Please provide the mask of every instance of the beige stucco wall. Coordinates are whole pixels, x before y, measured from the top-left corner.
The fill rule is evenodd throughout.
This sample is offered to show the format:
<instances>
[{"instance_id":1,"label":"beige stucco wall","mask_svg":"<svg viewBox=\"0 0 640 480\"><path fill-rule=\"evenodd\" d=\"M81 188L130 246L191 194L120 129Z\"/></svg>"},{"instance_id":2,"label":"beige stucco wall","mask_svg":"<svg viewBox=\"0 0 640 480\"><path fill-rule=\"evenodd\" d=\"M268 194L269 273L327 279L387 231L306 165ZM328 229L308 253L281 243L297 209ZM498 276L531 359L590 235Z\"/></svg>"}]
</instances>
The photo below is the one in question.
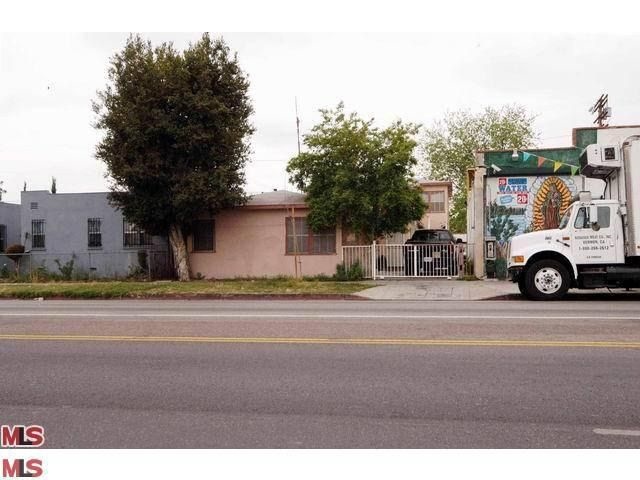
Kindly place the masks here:
<instances>
[{"instance_id":1,"label":"beige stucco wall","mask_svg":"<svg viewBox=\"0 0 640 480\"><path fill-rule=\"evenodd\" d=\"M192 252L192 238L188 239L191 269L194 276L199 272L207 278L266 277L281 275L295 276L294 256L285 254L286 242L286 231L285 220L292 212L284 209L254 209L242 208L219 213L215 219L215 252ZM320 274L333 275L341 258L341 233L338 228L336 235L336 253L331 255L298 255L299 262L298 269L299 275L316 275ZM308 209L295 208L295 217L306 216Z\"/></svg>"}]
</instances>

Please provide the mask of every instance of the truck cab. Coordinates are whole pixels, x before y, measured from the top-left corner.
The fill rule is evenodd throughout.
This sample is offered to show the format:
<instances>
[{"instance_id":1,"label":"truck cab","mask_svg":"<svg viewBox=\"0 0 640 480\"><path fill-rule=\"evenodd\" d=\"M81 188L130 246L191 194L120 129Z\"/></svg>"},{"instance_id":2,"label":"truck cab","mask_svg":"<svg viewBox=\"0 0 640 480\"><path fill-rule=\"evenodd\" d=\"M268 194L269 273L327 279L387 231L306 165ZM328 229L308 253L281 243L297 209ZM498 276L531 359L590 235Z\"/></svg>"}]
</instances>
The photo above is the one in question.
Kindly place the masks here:
<instances>
[{"instance_id":1,"label":"truck cab","mask_svg":"<svg viewBox=\"0 0 640 480\"><path fill-rule=\"evenodd\" d=\"M590 192L581 192L565 212L557 229L537 231L516 236L510 240L508 251L508 270L512 281L517 282L521 293L533 300L552 300L562 298L570 288L630 288L640 286L640 259L634 226L640 211L640 175L635 183L631 174L637 175L640 171L640 140L635 138L619 147L592 145L588 146L580 157L581 173L586 176L605 180L609 198L592 199Z\"/></svg>"}]
</instances>

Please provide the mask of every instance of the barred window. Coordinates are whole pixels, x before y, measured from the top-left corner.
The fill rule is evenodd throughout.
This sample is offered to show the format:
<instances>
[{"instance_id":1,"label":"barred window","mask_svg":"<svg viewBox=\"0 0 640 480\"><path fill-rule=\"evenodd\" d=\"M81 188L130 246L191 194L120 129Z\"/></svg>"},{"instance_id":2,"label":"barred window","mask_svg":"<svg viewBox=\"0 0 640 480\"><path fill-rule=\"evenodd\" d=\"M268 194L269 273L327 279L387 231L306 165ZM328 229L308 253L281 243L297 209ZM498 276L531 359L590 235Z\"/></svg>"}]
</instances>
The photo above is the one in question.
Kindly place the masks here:
<instances>
[{"instance_id":1,"label":"barred window","mask_svg":"<svg viewBox=\"0 0 640 480\"><path fill-rule=\"evenodd\" d=\"M0 225L0 252L4 252L6 248L6 225Z\"/></svg>"},{"instance_id":2,"label":"barred window","mask_svg":"<svg viewBox=\"0 0 640 480\"><path fill-rule=\"evenodd\" d=\"M101 218L88 218L88 248L97 248L102 247L101 224Z\"/></svg>"},{"instance_id":3,"label":"barred window","mask_svg":"<svg viewBox=\"0 0 640 480\"><path fill-rule=\"evenodd\" d=\"M32 233L31 231L32 239L32 249L45 249L45 219L37 219L32 221Z\"/></svg>"},{"instance_id":4,"label":"barred window","mask_svg":"<svg viewBox=\"0 0 640 480\"><path fill-rule=\"evenodd\" d=\"M215 251L215 222L212 220L204 220L194 222L193 237L193 251Z\"/></svg>"},{"instance_id":5,"label":"barred window","mask_svg":"<svg viewBox=\"0 0 640 480\"><path fill-rule=\"evenodd\" d=\"M123 222L123 245L126 247L133 247L144 246L153 244L152 236L148 234L145 230L140 228L133 223L125 220Z\"/></svg>"},{"instance_id":6,"label":"barred window","mask_svg":"<svg viewBox=\"0 0 640 480\"><path fill-rule=\"evenodd\" d=\"M336 235L335 228L333 228L317 232L312 232L308 225L306 217L286 217L286 254L333 254L336 250Z\"/></svg>"},{"instance_id":7,"label":"barred window","mask_svg":"<svg viewBox=\"0 0 640 480\"><path fill-rule=\"evenodd\" d=\"M427 213L445 213L445 191L435 191L433 192L424 192L423 195L424 200L428 207Z\"/></svg>"}]
</instances>

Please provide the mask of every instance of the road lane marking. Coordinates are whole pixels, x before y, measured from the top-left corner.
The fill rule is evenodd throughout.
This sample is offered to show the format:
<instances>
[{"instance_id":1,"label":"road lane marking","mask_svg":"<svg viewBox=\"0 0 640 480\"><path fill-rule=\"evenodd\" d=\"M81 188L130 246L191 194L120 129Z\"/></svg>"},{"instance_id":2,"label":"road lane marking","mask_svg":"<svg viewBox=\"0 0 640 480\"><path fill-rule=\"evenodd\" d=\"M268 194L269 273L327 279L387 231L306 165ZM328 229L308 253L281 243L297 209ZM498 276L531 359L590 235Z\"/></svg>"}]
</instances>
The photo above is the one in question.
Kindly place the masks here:
<instances>
[{"instance_id":1,"label":"road lane marking","mask_svg":"<svg viewBox=\"0 0 640 480\"><path fill-rule=\"evenodd\" d=\"M220 344L225 343L265 344L360 345L374 345L437 346L495 346L518 347L571 347L640 349L640 342L598 341L552 341L516 340L455 339L367 338L326 338L282 337L204 337L182 336L137 336L115 335L61 335L39 334L0 334L0 340L45 341L74 341L97 342L145 342L200 343Z\"/></svg>"},{"instance_id":2,"label":"road lane marking","mask_svg":"<svg viewBox=\"0 0 640 480\"><path fill-rule=\"evenodd\" d=\"M391 319L395 318L406 319L490 319L495 320L495 314L455 315L392 314L290 314L238 313L93 313L89 312L83 313L44 313L40 312L28 313L12 313L2 312L0 317L70 317L93 318L215 318L295 318L344 319L368 318L375 319ZM515 319L522 319L526 320L537 319L560 320L640 320L640 316L605 316L601 315L595 316L550 316L542 314L538 315L516 315L517 312L509 314Z\"/></svg>"},{"instance_id":3,"label":"road lane marking","mask_svg":"<svg viewBox=\"0 0 640 480\"><path fill-rule=\"evenodd\" d=\"M631 436L635 436L640 437L640 430L632 430L610 429L593 429L594 433L601 435L608 435Z\"/></svg>"}]
</instances>

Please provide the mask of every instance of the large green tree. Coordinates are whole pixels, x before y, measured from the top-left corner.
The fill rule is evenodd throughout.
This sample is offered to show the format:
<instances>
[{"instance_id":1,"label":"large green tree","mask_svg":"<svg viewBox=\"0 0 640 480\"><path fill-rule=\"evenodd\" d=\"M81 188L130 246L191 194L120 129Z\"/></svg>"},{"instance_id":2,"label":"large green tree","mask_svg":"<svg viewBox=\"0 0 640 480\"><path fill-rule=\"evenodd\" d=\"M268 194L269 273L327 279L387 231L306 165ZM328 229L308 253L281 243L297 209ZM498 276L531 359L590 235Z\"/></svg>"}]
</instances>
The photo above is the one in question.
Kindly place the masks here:
<instances>
[{"instance_id":1,"label":"large green tree","mask_svg":"<svg viewBox=\"0 0 640 480\"><path fill-rule=\"evenodd\" d=\"M467 198L465 185L467 169L474 166L475 153L479 150L497 150L520 149L534 146L537 140L537 134L534 128L535 117L527 112L522 105L507 105L499 108L486 107L481 113L471 113L467 111L450 112L444 118L425 130L422 146L424 157L423 167L426 175L437 180L448 180L453 182L454 193L450 215L450 229L457 233L466 231Z\"/></svg>"},{"instance_id":2,"label":"large green tree","mask_svg":"<svg viewBox=\"0 0 640 480\"><path fill-rule=\"evenodd\" d=\"M320 110L322 119L303 139L308 150L291 159L287 167L291 182L299 189L307 194L307 199L310 209L307 222L314 231L341 225L359 234L364 241L370 241L383 235L404 230L409 222L420 219L426 208L419 188L412 180L412 169L418 164L414 152L417 143L414 138L418 131L418 126L397 121L382 130L374 126L373 120L363 120L355 113L346 114L342 102L333 110Z\"/></svg>"},{"instance_id":3,"label":"large green tree","mask_svg":"<svg viewBox=\"0 0 640 480\"><path fill-rule=\"evenodd\" d=\"M110 201L122 210L126 218L154 234L166 234L169 239L179 280L188 280L190 276L185 238L197 216L204 214L213 215L222 209L241 205L246 201L243 170L250 150L248 140L253 131L249 118L253 111L248 93L249 83L236 57L222 39L213 40L205 33L201 39L179 53L170 42L154 47L138 35L129 37L123 50L112 57L108 74L109 82L93 104L97 116L96 127L105 133L97 147L96 156L106 164L111 181Z\"/></svg>"}]
</instances>

